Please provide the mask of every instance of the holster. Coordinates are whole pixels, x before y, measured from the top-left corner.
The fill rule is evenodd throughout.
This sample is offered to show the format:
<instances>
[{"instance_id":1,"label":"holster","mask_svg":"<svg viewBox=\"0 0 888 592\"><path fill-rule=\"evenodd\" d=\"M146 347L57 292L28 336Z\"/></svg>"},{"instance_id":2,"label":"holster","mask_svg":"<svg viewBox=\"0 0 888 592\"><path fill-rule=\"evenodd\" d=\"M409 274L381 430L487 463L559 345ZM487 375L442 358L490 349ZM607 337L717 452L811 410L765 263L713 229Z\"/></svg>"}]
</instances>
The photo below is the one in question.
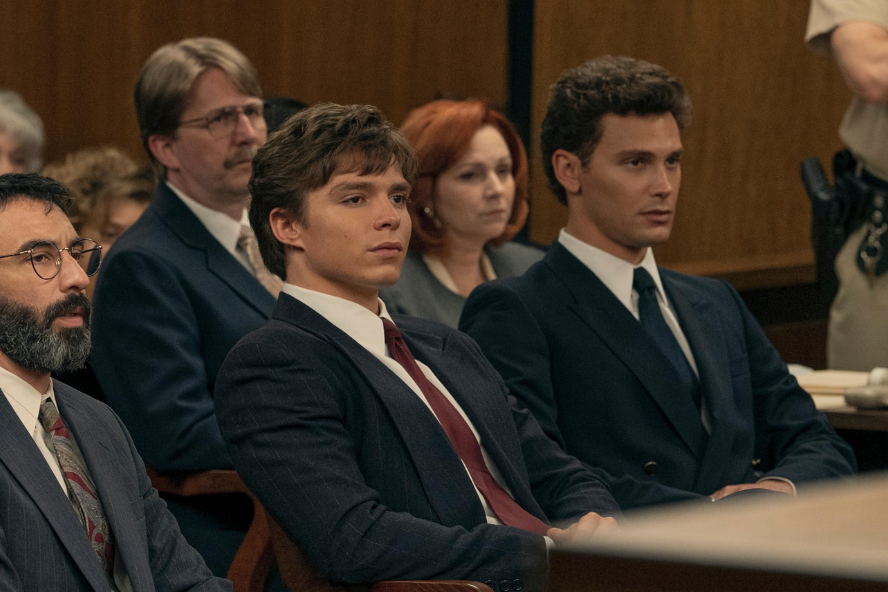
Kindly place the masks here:
<instances>
[{"instance_id":1,"label":"holster","mask_svg":"<svg viewBox=\"0 0 888 592\"><path fill-rule=\"evenodd\" d=\"M813 157L805 159L802 164L801 176L812 205L811 239L814 250L817 284L831 301L838 291L838 282L834 268L836 257L848 238L865 220L871 201L871 188L856 175L856 161L851 153L846 149L835 153L833 160L834 185L829 185L819 159Z\"/></svg>"}]
</instances>

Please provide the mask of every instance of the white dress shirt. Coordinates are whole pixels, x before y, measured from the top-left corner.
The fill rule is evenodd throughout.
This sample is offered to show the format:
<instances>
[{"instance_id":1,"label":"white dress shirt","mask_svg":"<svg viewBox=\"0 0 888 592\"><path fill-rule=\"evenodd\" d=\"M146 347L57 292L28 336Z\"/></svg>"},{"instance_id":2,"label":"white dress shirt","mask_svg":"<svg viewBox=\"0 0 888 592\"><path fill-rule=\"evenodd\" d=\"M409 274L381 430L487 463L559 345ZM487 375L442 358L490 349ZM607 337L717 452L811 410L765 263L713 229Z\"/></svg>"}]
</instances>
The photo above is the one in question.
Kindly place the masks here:
<instances>
[{"instance_id":1,"label":"white dress shirt","mask_svg":"<svg viewBox=\"0 0 888 592\"><path fill-rule=\"evenodd\" d=\"M285 283L282 291L297 299L314 310L357 342L399 377L425 404L434 416L434 412L419 387L402 366L390 356L384 337L384 330L381 319L391 320L383 302L379 300L380 312L377 316L361 305L341 298ZM480 446L480 437L472 423L458 403L434 374L431 369L420 361L416 360L418 366L428 380L445 396L467 423ZM512 494L504 483L501 474L481 445L482 455L489 472L507 493ZM476 493L484 509L488 523L502 525L476 486Z\"/></svg>"},{"instance_id":2,"label":"white dress shirt","mask_svg":"<svg viewBox=\"0 0 888 592\"><path fill-rule=\"evenodd\" d=\"M75 513L80 516L80 507L70 494L55 454L48 446L45 439L49 436L38 419L40 404L47 395L57 407L52 380L46 393L40 393L24 380L0 366L0 387L25 429L30 435L69 501ZM115 583L120 592L132 592L131 584L118 548L115 545L114 572ZM74 455L88 473L88 468L79 449L74 435L69 429ZM84 528L84 537L88 536Z\"/></svg>"},{"instance_id":3,"label":"white dress shirt","mask_svg":"<svg viewBox=\"0 0 888 592\"><path fill-rule=\"evenodd\" d=\"M195 215L215 239L245 267L251 274L255 275L255 271L250 262L247 254L237 247L242 225L250 226L248 212L244 208L240 222L236 221L226 214L210 208L199 203L185 194L171 183L167 181L167 185Z\"/></svg>"}]
</instances>

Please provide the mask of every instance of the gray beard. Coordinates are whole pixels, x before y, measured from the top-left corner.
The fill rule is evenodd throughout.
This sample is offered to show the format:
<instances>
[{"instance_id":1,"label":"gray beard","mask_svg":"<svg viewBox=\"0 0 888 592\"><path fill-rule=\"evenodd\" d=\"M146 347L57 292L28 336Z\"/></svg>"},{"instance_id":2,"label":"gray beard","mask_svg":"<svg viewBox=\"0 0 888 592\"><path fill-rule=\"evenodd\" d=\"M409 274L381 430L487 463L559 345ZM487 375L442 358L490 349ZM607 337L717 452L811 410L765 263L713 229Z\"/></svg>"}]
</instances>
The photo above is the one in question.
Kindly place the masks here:
<instances>
[{"instance_id":1,"label":"gray beard","mask_svg":"<svg viewBox=\"0 0 888 592\"><path fill-rule=\"evenodd\" d=\"M41 322L35 309L19 303L0 297L0 350L14 363L29 371L40 373L58 373L83 368L90 353L91 335L89 327L90 304L87 298L81 294L72 294L62 300L49 306L45 311ZM77 328L66 328L53 332L52 323L55 318L77 307L84 307L84 326Z\"/></svg>"}]
</instances>

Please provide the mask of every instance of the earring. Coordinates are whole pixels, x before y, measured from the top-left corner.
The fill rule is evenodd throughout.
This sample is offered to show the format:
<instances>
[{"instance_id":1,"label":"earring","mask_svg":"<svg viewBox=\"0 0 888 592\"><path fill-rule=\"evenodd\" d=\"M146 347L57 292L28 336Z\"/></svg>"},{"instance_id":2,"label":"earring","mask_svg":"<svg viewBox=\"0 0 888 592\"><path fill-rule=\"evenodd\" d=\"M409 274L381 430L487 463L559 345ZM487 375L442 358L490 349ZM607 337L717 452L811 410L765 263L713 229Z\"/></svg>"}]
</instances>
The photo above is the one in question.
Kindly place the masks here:
<instances>
[{"instance_id":1,"label":"earring","mask_svg":"<svg viewBox=\"0 0 888 592\"><path fill-rule=\"evenodd\" d=\"M434 209L430 206L425 206L423 209L423 213L427 216L432 223L434 227L438 229L442 228L442 224L440 220L436 218Z\"/></svg>"}]
</instances>

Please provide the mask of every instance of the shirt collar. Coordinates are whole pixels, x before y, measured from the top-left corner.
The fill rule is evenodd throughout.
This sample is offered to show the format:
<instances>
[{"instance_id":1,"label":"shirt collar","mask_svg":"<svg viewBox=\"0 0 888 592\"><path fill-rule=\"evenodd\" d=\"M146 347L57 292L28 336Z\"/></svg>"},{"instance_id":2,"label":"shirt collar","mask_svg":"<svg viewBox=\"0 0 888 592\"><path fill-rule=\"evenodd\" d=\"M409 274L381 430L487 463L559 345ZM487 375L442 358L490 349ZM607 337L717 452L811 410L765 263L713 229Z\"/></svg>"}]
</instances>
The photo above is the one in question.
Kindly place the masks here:
<instances>
[{"instance_id":1,"label":"shirt collar","mask_svg":"<svg viewBox=\"0 0 888 592\"><path fill-rule=\"evenodd\" d=\"M632 299L634 272L635 266L628 262L584 242L569 234L566 229L562 229L559 235L558 240L562 245L596 275L615 296L628 308L632 310ZM648 248L644 257L638 267L642 267L649 272L656 285L661 300L666 301L664 290L652 249Z\"/></svg>"},{"instance_id":2,"label":"shirt collar","mask_svg":"<svg viewBox=\"0 0 888 592\"><path fill-rule=\"evenodd\" d=\"M290 284L285 282L282 291L295 298L325 318L377 357L384 357L386 353L383 325L381 319L392 320L381 299L379 301L379 315L374 314L366 308L349 300Z\"/></svg>"},{"instance_id":3,"label":"shirt collar","mask_svg":"<svg viewBox=\"0 0 888 592\"><path fill-rule=\"evenodd\" d=\"M44 397L49 396L55 404L53 381L50 379L50 385L46 393L41 393L24 380L6 369L0 367L0 387L18 417L25 427L29 434L33 434L37 425L40 405Z\"/></svg>"},{"instance_id":4,"label":"shirt collar","mask_svg":"<svg viewBox=\"0 0 888 592\"><path fill-rule=\"evenodd\" d=\"M241 220L237 221L225 214L199 203L185 194L167 180L167 185L195 215L217 241L229 252L234 256L242 225L249 226L249 219L247 209L243 210Z\"/></svg>"}]
</instances>

